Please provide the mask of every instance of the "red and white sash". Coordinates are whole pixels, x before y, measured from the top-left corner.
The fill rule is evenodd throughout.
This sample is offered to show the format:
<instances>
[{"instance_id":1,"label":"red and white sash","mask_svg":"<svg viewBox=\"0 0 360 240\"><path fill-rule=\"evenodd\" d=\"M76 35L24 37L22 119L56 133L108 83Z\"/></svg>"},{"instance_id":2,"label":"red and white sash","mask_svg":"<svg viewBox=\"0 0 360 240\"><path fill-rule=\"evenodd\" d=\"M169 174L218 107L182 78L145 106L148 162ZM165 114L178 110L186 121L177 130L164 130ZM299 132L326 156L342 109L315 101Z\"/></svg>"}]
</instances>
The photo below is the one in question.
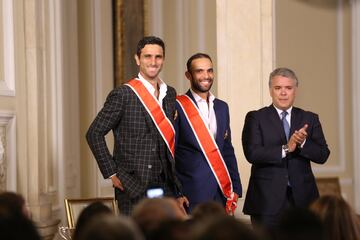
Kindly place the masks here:
<instances>
[{"instance_id":1,"label":"red and white sash","mask_svg":"<svg viewBox=\"0 0 360 240\"><path fill-rule=\"evenodd\" d=\"M226 209L229 214L233 214L235 210L237 205L231 179L228 170L221 153L217 145L213 136L210 132L203 119L201 116L199 111L194 102L186 95L177 96L177 101L182 109L189 123L198 143L217 181L219 186L227 200Z\"/></svg>"},{"instance_id":2,"label":"red and white sash","mask_svg":"<svg viewBox=\"0 0 360 240\"><path fill-rule=\"evenodd\" d=\"M131 88L137 96L151 117L154 123L165 142L169 150L174 158L175 142L175 131L170 121L167 117L159 103L156 99L153 94L150 93L141 81L136 79L132 79L125 84Z\"/></svg>"}]
</instances>

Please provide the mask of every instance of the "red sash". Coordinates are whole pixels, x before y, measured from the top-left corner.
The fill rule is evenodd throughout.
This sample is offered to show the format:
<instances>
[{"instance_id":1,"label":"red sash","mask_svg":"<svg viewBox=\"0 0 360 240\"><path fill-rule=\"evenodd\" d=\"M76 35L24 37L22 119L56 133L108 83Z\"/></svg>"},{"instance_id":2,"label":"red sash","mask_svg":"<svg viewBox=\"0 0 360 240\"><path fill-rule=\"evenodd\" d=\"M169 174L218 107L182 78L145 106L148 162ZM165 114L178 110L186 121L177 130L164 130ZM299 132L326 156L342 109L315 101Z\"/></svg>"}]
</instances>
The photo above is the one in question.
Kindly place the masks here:
<instances>
[{"instance_id":1,"label":"red sash","mask_svg":"<svg viewBox=\"0 0 360 240\"><path fill-rule=\"evenodd\" d=\"M128 82L125 85L129 86L134 92L142 103L145 108L151 117L154 123L165 142L173 157L174 157L175 141L175 131L170 121L165 114L162 108L160 107L159 103L153 95L147 89L141 81L136 79L133 79Z\"/></svg>"},{"instance_id":2,"label":"red sash","mask_svg":"<svg viewBox=\"0 0 360 240\"><path fill-rule=\"evenodd\" d=\"M235 210L237 205L233 190L232 183L227 167L212 134L210 132L203 119L200 114L199 110L191 99L186 95L177 96L177 101L182 109L187 119L203 153L217 181L219 186L222 191L224 196L227 198L226 209L229 214L233 214Z\"/></svg>"}]
</instances>

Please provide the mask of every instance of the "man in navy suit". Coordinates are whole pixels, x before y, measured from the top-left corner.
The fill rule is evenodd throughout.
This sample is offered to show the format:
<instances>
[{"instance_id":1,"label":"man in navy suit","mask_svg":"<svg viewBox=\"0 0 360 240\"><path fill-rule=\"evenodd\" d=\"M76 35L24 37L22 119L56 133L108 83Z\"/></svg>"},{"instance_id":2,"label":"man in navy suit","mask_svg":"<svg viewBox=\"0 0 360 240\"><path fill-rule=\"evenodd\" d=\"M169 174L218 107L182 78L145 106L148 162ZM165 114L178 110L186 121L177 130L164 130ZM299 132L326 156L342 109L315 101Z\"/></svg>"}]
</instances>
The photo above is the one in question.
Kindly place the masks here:
<instances>
[{"instance_id":1,"label":"man in navy suit","mask_svg":"<svg viewBox=\"0 0 360 240\"><path fill-rule=\"evenodd\" d=\"M285 68L278 68L271 73L269 79L269 88L272 99L272 104L259 110L249 112L246 117L242 135L243 150L247 160L252 164L251 175L243 209L244 213L250 215L252 223L257 226L273 227L277 225L280 215L288 208L292 206L299 207L306 207L319 196L314 176L311 167L311 162L322 164L326 162L330 153L321 126L318 115L293 106L298 84L298 79L292 70Z\"/></svg>"},{"instance_id":2,"label":"man in navy suit","mask_svg":"<svg viewBox=\"0 0 360 240\"><path fill-rule=\"evenodd\" d=\"M175 163L177 175L183 187L183 194L189 199L188 210L190 213L197 204L211 201L215 201L219 202L225 206L231 198L232 206L236 205L236 201L242 194L242 189L236 159L231 141L231 134L229 122L229 111L228 106L225 102L218 99L210 92L214 79L214 73L212 61L209 55L202 53L197 53L189 58L185 75L190 82L191 87L186 94L180 97L185 97L189 102L181 104L179 97L176 105L177 115L175 122L176 140L175 159ZM185 109L193 105L193 110L199 121L191 123L190 115L194 114L187 115ZM206 146L201 146L201 137L205 143L208 139L214 148L209 152L216 152L216 157L207 152ZM201 126L203 131L196 134L194 130L201 131Z\"/></svg>"}]
</instances>

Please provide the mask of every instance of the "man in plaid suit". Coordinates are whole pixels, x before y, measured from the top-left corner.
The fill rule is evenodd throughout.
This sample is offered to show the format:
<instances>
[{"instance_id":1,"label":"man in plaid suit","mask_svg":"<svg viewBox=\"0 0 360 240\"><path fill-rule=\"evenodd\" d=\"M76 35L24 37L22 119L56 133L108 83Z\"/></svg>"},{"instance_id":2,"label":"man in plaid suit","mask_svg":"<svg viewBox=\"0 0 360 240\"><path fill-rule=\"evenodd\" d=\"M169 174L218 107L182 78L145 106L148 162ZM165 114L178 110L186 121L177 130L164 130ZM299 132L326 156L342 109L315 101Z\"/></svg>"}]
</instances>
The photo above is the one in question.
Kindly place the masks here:
<instances>
[{"instance_id":1,"label":"man in plaid suit","mask_svg":"<svg viewBox=\"0 0 360 240\"><path fill-rule=\"evenodd\" d=\"M162 188L165 196L173 196L178 198L179 205L185 213L182 205L188 201L181 195L181 186L175 175L174 168L174 159L152 118L140 99L129 85L123 85L110 92L103 107L98 114L88 130L86 137L89 145L95 157L101 172L104 178L111 178L115 191L115 197L118 202L120 213L129 215L137 202L146 196L146 190L154 186ZM145 37L139 41L135 58L136 62L139 67L139 73L137 79L155 97L166 116L172 122L174 121L176 92L174 88L168 86L158 77L163 65L165 54L165 44L159 37ZM112 156L105 142L105 135L112 130L114 137L114 147Z\"/></svg>"}]
</instances>

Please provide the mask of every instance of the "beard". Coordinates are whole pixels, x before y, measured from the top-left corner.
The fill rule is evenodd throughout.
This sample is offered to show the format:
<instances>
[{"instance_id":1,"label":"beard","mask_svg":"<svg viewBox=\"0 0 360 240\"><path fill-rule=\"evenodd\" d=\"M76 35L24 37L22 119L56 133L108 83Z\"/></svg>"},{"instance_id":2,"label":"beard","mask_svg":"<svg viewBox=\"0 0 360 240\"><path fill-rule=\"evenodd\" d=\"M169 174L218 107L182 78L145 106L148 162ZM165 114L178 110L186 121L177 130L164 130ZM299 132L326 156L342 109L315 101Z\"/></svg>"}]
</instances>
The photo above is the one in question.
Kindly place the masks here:
<instances>
[{"instance_id":1,"label":"beard","mask_svg":"<svg viewBox=\"0 0 360 240\"><path fill-rule=\"evenodd\" d=\"M206 92L210 91L211 88L213 83L213 79L210 79L209 82L210 83L206 86L201 85L201 83L199 82L197 82L193 80L191 82L191 88L196 92L206 93Z\"/></svg>"}]
</instances>

